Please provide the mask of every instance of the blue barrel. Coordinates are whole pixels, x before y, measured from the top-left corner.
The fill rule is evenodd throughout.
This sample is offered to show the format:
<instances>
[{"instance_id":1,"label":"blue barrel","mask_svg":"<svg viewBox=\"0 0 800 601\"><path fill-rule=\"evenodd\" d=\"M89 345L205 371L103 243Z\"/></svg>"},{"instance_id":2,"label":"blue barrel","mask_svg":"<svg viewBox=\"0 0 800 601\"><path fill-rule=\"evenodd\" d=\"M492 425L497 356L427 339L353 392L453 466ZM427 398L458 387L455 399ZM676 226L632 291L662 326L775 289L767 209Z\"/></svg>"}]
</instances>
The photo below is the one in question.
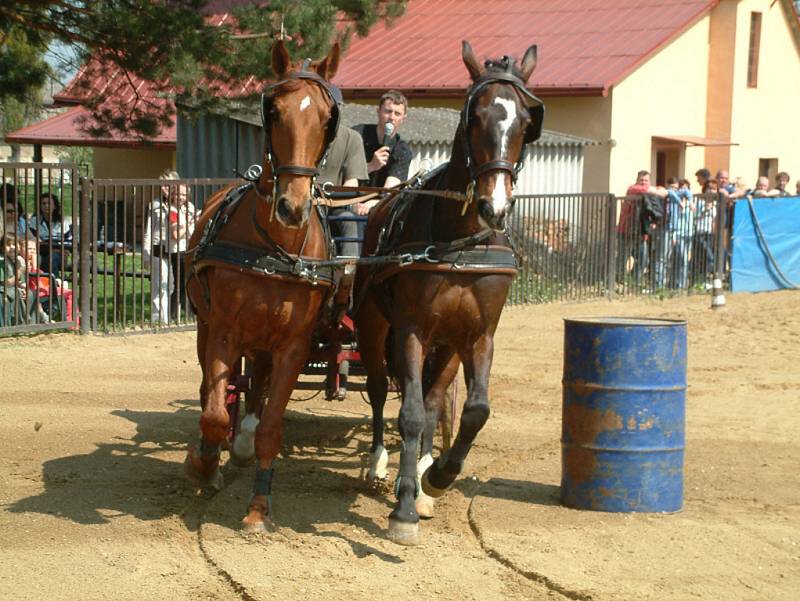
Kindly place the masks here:
<instances>
[{"instance_id":1,"label":"blue barrel","mask_svg":"<svg viewBox=\"0 0 800 601\"><path fill-rule=\"evenodd\" d=\"M672 319L606 318L565 319L562 424L562 464L561 503L568 507L611 512L675 512L681 510L683 503L683 474L685 439L685 412L687 357L686 322Z\"/></svg>"}]
</instances>

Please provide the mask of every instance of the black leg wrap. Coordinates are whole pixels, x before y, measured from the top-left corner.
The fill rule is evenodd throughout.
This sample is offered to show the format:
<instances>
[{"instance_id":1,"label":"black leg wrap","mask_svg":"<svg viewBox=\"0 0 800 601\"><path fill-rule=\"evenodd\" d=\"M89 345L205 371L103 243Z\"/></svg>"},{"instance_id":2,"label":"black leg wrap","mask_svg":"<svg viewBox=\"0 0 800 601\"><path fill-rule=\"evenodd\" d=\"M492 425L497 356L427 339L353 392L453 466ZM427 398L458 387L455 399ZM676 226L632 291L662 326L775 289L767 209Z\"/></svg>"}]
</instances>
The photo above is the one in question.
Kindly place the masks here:
<instances>
[{"instance_id":1,"label":"black leg wrap","mask_svg":"<svg viewBox=\"0 0 800 601\"><path fill-rule=\"evenodd\" d=\"M274 468L264 469L258 468L256 471L256 475L253 490L253 495L264 495L268 497L271 495L271 488L274 470Z\"/></svg>"},{"instance_id":2,"label":"black leg wrap","mask_svg":"<svg viewBox=\"0 0 800 601\"><path fill-rule=\"evenodd\" d=\"M199 451L200 451L201 456L209 458L216 457L220 455L220 444L212 446L207 443L205 439L201 438Z\"/></svg>"}]
</instances>

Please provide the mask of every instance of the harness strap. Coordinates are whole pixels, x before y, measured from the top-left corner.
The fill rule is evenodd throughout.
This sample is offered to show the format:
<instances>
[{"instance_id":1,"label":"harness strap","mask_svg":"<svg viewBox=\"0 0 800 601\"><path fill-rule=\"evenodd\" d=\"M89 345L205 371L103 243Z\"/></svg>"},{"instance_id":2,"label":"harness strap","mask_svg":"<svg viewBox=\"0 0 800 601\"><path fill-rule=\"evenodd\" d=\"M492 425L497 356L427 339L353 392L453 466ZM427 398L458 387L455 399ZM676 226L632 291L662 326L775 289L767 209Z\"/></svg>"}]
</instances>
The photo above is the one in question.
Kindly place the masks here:
<instances>
[{"instance_id":1,"label":"harness strap","mask_svg":"<svg viewBox=\"0 0 800 601\"><path fill-rule=\"evenodd\" d=\"M232 266L242 270L246 270L260 275L293 278L298 278L308 281L311 285L332 286L334 282L333 265L319 265L320 260L309 257L287 255L287 258L274 255L265 250L246 247L223 241L219 241L207 248L198 262L198 269L209 264Z\"/></svg>"}]
</instances>

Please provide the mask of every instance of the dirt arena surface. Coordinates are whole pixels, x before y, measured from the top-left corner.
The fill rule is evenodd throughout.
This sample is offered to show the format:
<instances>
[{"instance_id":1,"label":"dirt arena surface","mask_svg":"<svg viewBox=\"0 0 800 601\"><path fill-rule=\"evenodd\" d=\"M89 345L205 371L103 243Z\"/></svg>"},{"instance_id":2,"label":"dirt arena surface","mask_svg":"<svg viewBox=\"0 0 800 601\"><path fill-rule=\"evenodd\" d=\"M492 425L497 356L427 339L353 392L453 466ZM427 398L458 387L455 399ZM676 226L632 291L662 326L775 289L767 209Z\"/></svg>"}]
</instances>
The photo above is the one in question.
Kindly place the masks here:
<instances>
[{"instance_id":1,"label":"dirt arena surface","mask_svg":"<svg viewBox=\"0 0 800 601\"><path fill-rule=\"evenodd\" d=\"M690 599L795 601L800 587L800 368L800 292L726 295L727 309L711 312L708 297L536 306L508 309L501 322L490 389L493 412L469 458L464 475L437 505L437 517L422 524L423 544L416 548L398 547L384 538L393 496L362 481L369 442L369 408L356 392L340 403L315 399L290 403L286 424L286 445L274 477L273 508L279 531L270 535L244 536L237 531L252 485L252 470L224 469L227 486L213 498L198 496L184 483L182 465L187 445L197 437L199 368L194 353L194 333L84 338L63 334L0 340L0 599L131 601L318 599L337 601L374 598L451 600L590 599L601 601ZM689 370L684 510L676 514L609 514L559 507L563 317L614 315L679 318L688 320ZM399 438L392 418L388 438L394 472L398 458ZM399 401L389 401L386 414L396 418Z\"/></svg>"}]
</instances>

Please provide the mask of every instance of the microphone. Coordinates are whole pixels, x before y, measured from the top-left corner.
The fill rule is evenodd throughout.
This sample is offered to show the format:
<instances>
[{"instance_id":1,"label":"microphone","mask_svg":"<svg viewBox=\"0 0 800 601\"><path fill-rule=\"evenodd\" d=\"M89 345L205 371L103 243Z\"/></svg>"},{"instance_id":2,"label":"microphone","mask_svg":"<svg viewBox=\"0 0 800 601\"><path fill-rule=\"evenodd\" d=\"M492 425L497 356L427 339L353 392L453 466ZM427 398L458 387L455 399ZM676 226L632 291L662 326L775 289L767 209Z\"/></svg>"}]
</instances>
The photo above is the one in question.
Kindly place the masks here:
<instances>
[{"instance_id":1,"label":"microphone","mask_svg":"<svg viewBox=\"0 0 800 601\"><path fill-rule=\"evenodd\" d=\"M391 151L395 145L396 139L393 135L395 128L395 126L391 123L387 121L384 125L383 145L388 147Z\"/></svg>"}]
</instances>

